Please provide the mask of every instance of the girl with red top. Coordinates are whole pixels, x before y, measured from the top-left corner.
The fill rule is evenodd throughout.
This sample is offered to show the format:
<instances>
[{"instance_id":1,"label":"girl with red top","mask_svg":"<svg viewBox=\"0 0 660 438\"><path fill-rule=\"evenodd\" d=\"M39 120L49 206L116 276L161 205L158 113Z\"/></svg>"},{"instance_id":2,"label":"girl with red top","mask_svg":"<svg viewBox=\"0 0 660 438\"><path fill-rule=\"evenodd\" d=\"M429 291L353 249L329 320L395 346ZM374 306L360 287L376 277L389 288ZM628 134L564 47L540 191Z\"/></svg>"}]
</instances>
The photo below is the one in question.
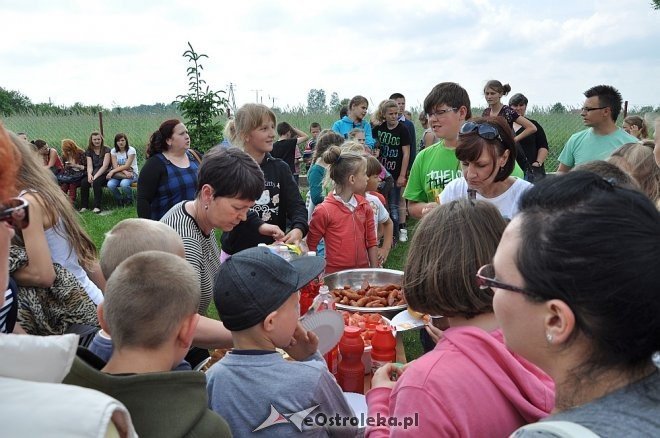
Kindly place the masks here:
<instances>
[{"instance_id":1,"label":"girl with red top","mask_svg":"<svg viewBox=\"0 0 660 438\"><path fill-rule=\"evenodd\" d=\"M307 241L310 250L315 251L321 238L325 239L326 273L331 273L347 269L378 267L378 252L373 212L365 198L354 193L365 191L368 180L366 172L366 159L362 155L349 152L341 152L340 147L332 146L323 155L323 161L330 165L327 175L334 182L334 189L321 204L316 207L312 215Z\"/></svg>"}]
</instances>

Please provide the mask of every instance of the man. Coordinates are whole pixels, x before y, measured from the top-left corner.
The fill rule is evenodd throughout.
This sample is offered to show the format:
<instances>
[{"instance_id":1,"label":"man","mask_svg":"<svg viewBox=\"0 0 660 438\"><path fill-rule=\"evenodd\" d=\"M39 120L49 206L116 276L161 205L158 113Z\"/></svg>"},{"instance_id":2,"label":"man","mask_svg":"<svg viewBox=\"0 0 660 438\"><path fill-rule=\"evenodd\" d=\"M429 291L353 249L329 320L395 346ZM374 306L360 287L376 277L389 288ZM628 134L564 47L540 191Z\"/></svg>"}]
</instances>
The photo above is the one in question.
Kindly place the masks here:
<instances>
[{"instance_id":1,"label":"man","mask_svg":"<svg viewBox=\"0 0 660 438\"><path fill-rule=\"evenodd\" d=\"M416 136L414 123L405 116L405 109L406 103L405 96L400 93L394 93L388 97L396 102L398 109L399 122L403 124L408 130L410 138L410 152L407 169L404 177L409 175L416 156ZM402 198L399 203L400 208L399 213L400 222L399 225L400 230L399 235L399 240L403 241L407 241L407 234L406 219L407 213L405 200Z\"/></svg>"},{"instance_id":2,"label":"man","mask_svg":"<svg viewBox=\"0 0 660 438\"><path fill-rule=\"evenodd\" d=\"M596 160L604 160L616 149L623 144L639 141L635 138L616 126L616 120L621 110L622 98L618 90L608 85L597 85L584 92L586 99L581 114L586 129L572 135L566 143L559 157L559 165L557 172L564 173L569 171L575 166L585 162Z\"/></svg>"}]
</instances>

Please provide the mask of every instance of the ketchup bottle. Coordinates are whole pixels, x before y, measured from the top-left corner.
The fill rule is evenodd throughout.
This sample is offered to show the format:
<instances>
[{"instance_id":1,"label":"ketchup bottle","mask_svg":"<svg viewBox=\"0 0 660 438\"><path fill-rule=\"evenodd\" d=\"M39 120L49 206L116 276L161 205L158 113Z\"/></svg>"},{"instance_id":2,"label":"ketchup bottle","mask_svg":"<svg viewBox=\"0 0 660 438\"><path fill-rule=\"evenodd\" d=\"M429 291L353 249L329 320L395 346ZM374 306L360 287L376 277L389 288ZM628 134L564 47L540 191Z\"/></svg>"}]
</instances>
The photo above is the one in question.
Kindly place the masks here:
<instances>
[{"instance_id":1,"label":"ketchup bottle","mask_svg":"<svg viewBox=\"0 0 660 438\"><path fill-rule=\"evenodd\" d=\"M364 365L362 361L362 357L364 350L364 342L361 337L359 327L347 326L344 329L344 334L341 339L339 345L339 350L341 354L341 360L338 367L338 382L343 391L347 392L364 393Z\"/></svg>"},{"instance_id":2,"label":"ketchup bottle","mask_svg":"<svg viewBox=\"0 0 660 438\"><path fill-rule=\"evenodd\" d=\"M389 362L392 363L396 361L396 342L390 326L381 324L376 327L376 332L372 339L372 349L371 353L372 365L372 373L382 366Z\"/></svg>"}]
</instances>

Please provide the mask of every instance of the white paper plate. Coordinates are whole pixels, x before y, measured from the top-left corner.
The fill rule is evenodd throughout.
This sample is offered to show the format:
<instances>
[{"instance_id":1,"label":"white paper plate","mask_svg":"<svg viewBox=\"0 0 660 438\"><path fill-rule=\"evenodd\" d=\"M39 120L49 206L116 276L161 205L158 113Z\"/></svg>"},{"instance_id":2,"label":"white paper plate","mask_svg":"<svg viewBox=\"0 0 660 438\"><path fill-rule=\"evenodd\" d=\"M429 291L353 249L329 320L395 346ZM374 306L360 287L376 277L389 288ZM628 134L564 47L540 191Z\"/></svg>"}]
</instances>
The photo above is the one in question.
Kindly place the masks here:
<instances>
[{"instance_id":1,"label":"white paper plate","mask_svg":"<svg viewBox=\"0 0 660 438\"><path fill-rule=\"evenodd\" d=\"M414 329L420 329L424 327L425 323L423 319L419 318L415 318L408 310L405 310L400 312L392 318L391 323L396 329L396 331L404 331Z\"/></svg>"},{"instance_id":2,"label":"white paper plate","mask_svg":"<svg viewBox=\"0 0 660 438\"><path fill-rule=\"evenodd\" d=\"M344 396L348 404L352 409L356 418L361 419L363 418L366 419L368 411L365 395L357 393L349 392L343 392ZM359 424L359 427L366 427L366 424Z\"/></svg>"},{"instance_id":3,"label":"white paper plate","mask_svg":"<svg viewBox=\"0 0 660 438\"><path fill-rule=\"evenodd\" d=\"M339 312L332 310L325 310L306 316L300 321L302 325L306 330L314 332L319 337L319 342L318 349L321 354L325 354L337 345L343 334L344 330L344 321L342 316Z\"/></svg>"}]
</instances>

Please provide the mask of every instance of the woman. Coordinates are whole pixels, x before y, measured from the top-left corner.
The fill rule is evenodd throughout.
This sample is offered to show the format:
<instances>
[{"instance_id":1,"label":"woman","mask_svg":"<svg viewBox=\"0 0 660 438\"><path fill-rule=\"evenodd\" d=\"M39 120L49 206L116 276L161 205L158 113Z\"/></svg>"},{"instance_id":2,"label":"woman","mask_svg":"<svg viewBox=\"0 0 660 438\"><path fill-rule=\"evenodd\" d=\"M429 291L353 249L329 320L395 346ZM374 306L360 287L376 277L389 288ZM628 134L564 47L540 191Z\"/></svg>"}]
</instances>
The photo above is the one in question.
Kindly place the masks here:
<instances>
[{"instance_id":1,"label":"woman","mask_svg":"<svg viewBox=\"0 0 660 438\"><path fill-rule=\"evenodd\" d=\"M200 163L197 156L190 151L190 139L186 126L177 119L169 119L162 123L150 138L146 153L147 159L138 179L137 204L138 217L158 220L176 204L186 200L194 200L197 174Z\"/></svg>"},{"instance_id":2,"label":"woman","mask_svg":"<svg viewBox=\"0 0 660 438\"><path fill-rule=\"evenodd\" d=\"M111 151L112 170L109 171L106 177L108 186L119 206L128 206L132 204L132 193L131 184L138 180L138 167L135 147L130 146L126 134L122 133L117 133L114 139L114 147ZM121 191L125 192L122 198Z\"/></svg>"},{"instance_id":3,"label":"woman","mask_svg":"<svg viewBox=\"0 0 660 438\"><path fill-rule=\"evenodd\" d=\"M500 117L475 118L463 124L459 132L459 138L455 152L458 159L461 163L463 176L452 181L445 187L440 196L440 203L444 204L460 198L473 197L493 203L505 218L510 219L518 212L518 197L532 185L528 182L510 175L515 167L516 148L512 134L504 119Z\"/></svg>"},{"instance_id":4,"label":"woman","mask_svg":"<svg viewBox=\"0 0 660 438\"><path fill-rule=\"evenodd\" d=\"M20 191L19 196L30 204L30 225L19 233L23 246L26 250L29 261L27 265L14 275L16 282L23 285L47 288L52 287L56 279L56 273L52 263L57 263L73 274L83 287L93 302L98 305L103 299L102 291L105 286L105 281L97 261L95 246L79 223L69 201L57 184L43 169L36 155L23 141L12 135L12 140L22 161L17 178L17 187Z\"/></svg>"},{"instance_id":5,"label":"woman","mask_svg":"<svg viewBox=\"0 0 660 438\"><path fill-rule=\"evenodd\" d=\"M90 186L93 187L94 197L94 205L93 212L99 214L101 211L102 187L106 185L106 174L111 167L110 150L104 143L103 136L98 132L92 132L89 137L87 149L85 153L86 159L86 163L87 177L82 179L81 184L81 207L80 212L84 212L88 210L89 204L89 192Z\"/></svg>"},{"instance_id":6,"label":"woman","mask_svg":"<svg viewBox=\"0 0 660 438\"><path fill-rule=\"evenodd\" d=\"M380 368L373 376L371 389L367 394L369 417L404 417L418 414L419 422L413 433L417 436L468 437L505 437L520 426L547 416L552 409L554 392L551 380L535 366L511 353L506 347L493 312L491 293L478 287L475 277L478 267L491 260L506 224L496 208L486 202L461 199L433 209L420 221L411 243L403 283L407 303L415 310L433 315L444 315L449 321L450 328L444 331L435 348L407 366L404 371L392 364ZM405 435L406 431L398 427L367 427L368 437ZM396 382L391 379L392 372L397 376Z\"/></svg>"},{"instance_id":7,"label":"woman","mask_svg":"<svg viewBox=\"0 0 660 438\"><path fill-rule=\"evenodd\" d=\"M648 127L642 117L634 115L625 117L622 127L624 131L640 140L649 139Z\"/></svg>"},{"instance_id":8,"label":"woman","mask_svg":"<svg viewBox=\"0 0 660 438\"><path fill-rule=\"evenodd\" d=\"M49 147L47 143L44 140L38 139L32 142L35 148L41 157L43 161L43 166L49 169L55 174L59 173L63 169L63 165L59 155L56 149Z\"/></svg>"},{"instance_id":9,"label":"woman","mask_svg":"<svg viewBox=\"0 0 660 438\"><path fill-rule=\"evenodd\" d=\"M525 176L526 180L532 182L543 178L546 174L544 163L548 154L548 142L544 130L538 122L532 119L528 119L537 129L535 133L521 139L519 143L526 159ZM521 93L517 93L510 98L509 104L521 117L525 116L528 103L528 99ZM520 124L517 119L513 124L514 135L520 135L526 128Z\"/></svg>"},{"instance_id":10,"label":"woman","mask_svg":"<svg viewBox=\"0 0 660 438\"><path fill-rule=\"evenodd\" d=\"M160 220L175 229L183 239L186 259L196 270L200 278L202 296L199 307L199 313L205 316L213 294L213 283L220 266L220 252L214 230L218 228L225 232L230 231L241 222L248 220L258 228L259 232L277 239L285 235L278 227L265 224L254 214L248 215L248 211L263 192L264 186L263 174L256 162L244 152L235 148L215 148L205 156L199 171L196 199L189 201L182 201L172 207Z\"/></svg>"},{"instance_id":11,"label":"woman","mask_svg":"<svg viewBox=\"0 0 660 438\"><path fill-rule=\"evenodd\" d=\"M494 291L494 309L508 348L533 362L550 375L556 383L555 412L548 420L573 421L601 436L657 436L660 405L660 373L652 359L660 347L660 328L657 274L660 270L660 213L647 197L638 191L623 188L591 172L573 171L567 175L542 181L526 193L521 200L520 213L507 227L491 264L482 267L477 275L481 285ZM518 436L540 436L529 434L520 431ZM534 245L522 244L534 240Z\"/></svg>"},{"instance_id":12,"label":"woman","mask_svg":"<svg viewBox=\"0 0 660 438\"><path fill-rule=\"evenodd\" d=\"M72 139L63 139L61 143L62 153L64 161L64 175L74 175L82 172L81 178L77 181L73 180L69 182L60 182L60 186L64 192L69 196L72 206L75 202L77 194L77 189L80 185L82 180L87 175L85 171L86 163L85 151L78 147L78 145Z\"/></svg>"},{"instance_id":13,"label":"woman","mask_svg":"<svg viewBox=\"0 0 660 438\"><path fill-rule=\"evenodd\" d=\"M623 145L613 152L607 161L614 164L633 177L638 184L640 188L651 200L656 206L660 207L660 168L656 165L653 152L654 144L646 142L642 144L636 143L628 143Z\"/></svg>"}]
</instances>

